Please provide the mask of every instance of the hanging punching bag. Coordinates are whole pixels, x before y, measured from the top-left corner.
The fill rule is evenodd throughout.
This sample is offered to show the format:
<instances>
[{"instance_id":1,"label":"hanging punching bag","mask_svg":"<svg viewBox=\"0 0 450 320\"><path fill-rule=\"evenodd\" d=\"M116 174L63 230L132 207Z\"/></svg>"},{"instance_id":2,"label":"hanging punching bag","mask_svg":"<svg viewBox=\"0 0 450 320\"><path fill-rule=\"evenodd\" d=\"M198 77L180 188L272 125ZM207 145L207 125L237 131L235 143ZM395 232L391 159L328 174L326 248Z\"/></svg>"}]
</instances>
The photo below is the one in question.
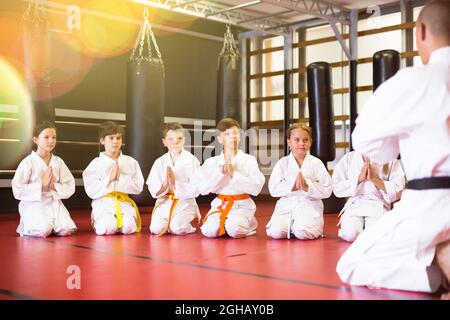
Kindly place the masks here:
<instances>
[{"instance_id":1,"label":"hanging punching bag","mask_svg":"<svg viewBox=\"0 0 450 320\"><path fill-rule=\"evenodd\" d=\"M373 92L384 82L394 75L400 68L400 55L398 51L389 49L376 52L373 56ZM400 154L397 158L400 159Z\"/></svg>"},{"instance_id":2,"label":"hanging punching bag","mask_svg":"<svg viewBox=\"0 0 450 320\"><path fill-rule=\"evenodd\" d=\"M316 62L307 65L307 79L308 101L310 124L313 135L313 142L310 153L325 162L334 160L335 156L335 132L334 119L333 102L331 80L331 69L329 64L325 62Z\"/></svg>"},{"instance_id":3,"label":"hanging punching bag","mask_svg":"<svg viewBox=\"0 0 450 320\"><path fill-rule=\"evenodd\" d=\"M45 121L55 122L55 111L52 101L51 82L50 71L51 73L50 60L50 42L48 22L43 2L30 2L23 17L23 37L25 80L33 101L35 114L35 123Z\"/></svg>"},{"instance_id":4,"label":"hanging punching bag","mask_svg":"<svg viewBox=\"0 0 450 320\"><path fill-rule=\"evenodd\" d=\"M140 30L138 38L127 66L127 99L126 122L125 141L127 154L137 160L140 166L143 176L147 177L155 160L165 152L161 140L161 135L164 125L165 79L164 67L158 47L149 23L147 10L145 8L144 15L144 22ZM154 202L145 186L143 192L139 195L132 195L132 197L139 206L149 206ZM146 48L148 52L144 53Z\"/></svg>"},{"instance_id":5,"label":"hanging punching bag","mask_svg":"<svg viewBox=\"0 0 450 320\"><path fill-rule=\"evenodd\" d=\"M227 25L227 30L224 36L224 44L218 59L217 84L216 115L216 120L217 122L226 117L230 117L236 119L242 126L242 118L240 104L240 76L241 60L230 28Z\"/></svg>"},{"instance_id":6,"label":"hanging punching bag","mask_svg":"<svg viewBox=\"0 0 450 320\"><path fill-rule=\"evenodd\" d=\"M400 55L398 51L388 49L390 50L383 50L376 52L373 56L373 91L375 91L378 87L380 85L394 75L400 68Z\"/></svg>"}]
</instances>

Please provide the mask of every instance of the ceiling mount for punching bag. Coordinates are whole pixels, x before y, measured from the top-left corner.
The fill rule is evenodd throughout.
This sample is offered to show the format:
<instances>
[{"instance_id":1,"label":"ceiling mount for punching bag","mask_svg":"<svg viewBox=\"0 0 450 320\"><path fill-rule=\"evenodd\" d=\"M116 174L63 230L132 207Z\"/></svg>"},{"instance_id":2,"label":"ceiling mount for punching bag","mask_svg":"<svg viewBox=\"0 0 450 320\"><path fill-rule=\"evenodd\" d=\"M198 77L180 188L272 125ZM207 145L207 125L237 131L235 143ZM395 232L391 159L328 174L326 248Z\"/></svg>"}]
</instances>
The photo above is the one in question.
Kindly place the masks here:
<instances>
[{"instance_id":1,"label":"ceiling mount for punching bag","mask_svg":"<svg viewBox=\"0 0 450 320\"><path fill-rule=\"evenodd\" d=\"M160 137L164 124L165 90L165 79L164 64L149 21L147 8L145 8L143 16L144 20L141 27L127 67L127 101L126 124L126 149L127 153L138 161L144 177L148 176L154 161L164 153L164 149ZM152 199L146 187L140 195L132 196L138 205L145 206L152 204Z\"/></svg>"},{"instance_id":2,"label":"ceiling mount for punching bag","mask_svg":"<svg viewBox=\"0 0 450 320\"><path fill-rule=\"evenodd\" d=\"M46 120L54 123L55 117L55 111L52 102L51 82L50 51L49 23L47 17L43 0L34 0L28 4L27 8L22 18L23 26L24 61L25 77L25 81L33 101L35 118L35 124Z\"/></svg>"},{"instance_id":3,"label":"ceiling mount for punching bag","mask_svg":"<svg viewBox=\"0 0 450 320\"><path fill-rule=\"evenodd\" d=\"M227 29L224 36L224 42L223 47L218 57L217 80L216 121L220 121L222 118L229 117L236 119L242 126L242 118L240 102L240 74L241 64L240 55L230 28L227 24Z\"/></svg>"}]
</instances>

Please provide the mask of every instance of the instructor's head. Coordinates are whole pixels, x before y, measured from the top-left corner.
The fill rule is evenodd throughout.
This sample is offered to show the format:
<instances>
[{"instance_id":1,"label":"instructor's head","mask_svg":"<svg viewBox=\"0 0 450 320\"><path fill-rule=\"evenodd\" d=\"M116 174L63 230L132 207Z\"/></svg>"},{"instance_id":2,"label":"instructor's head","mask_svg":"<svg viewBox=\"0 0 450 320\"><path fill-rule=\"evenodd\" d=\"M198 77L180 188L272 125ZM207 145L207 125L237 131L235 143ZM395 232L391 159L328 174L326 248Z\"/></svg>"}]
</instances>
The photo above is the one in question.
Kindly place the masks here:
<instances>
[{"instance_id":1,"label":"instructor's head","mask_svg":"<svg viewBox=\"0 0 450 320\"><path fill-rule=\"evenodd\" d=\"M450 45L450 0L432 0L427 3L421 11L416 23L416 37L417 47L423 63L428 64L431 53L436 49Z\"/></svg>"}]
</instances>

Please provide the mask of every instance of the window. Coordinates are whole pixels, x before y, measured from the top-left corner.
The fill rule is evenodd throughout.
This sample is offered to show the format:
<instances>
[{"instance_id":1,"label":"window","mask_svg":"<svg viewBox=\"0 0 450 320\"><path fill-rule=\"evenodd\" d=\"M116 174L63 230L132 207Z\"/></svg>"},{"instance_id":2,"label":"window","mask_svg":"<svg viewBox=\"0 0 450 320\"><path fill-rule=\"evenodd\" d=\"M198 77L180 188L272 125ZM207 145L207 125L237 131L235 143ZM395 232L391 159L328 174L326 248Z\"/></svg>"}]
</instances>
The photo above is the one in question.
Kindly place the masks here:
<instances>
[{"instance_id":1,"label":"window","mask_svg":"<svg viewBox=\"0 0 450 320\"><path fill-rule=\"evenodd\" d=\"M293 99L293 118L299 118L299 105L305 103L305 113L301 116L309 117L306 93L306 72L302 67L314 62L325 61L332 65L333 108L335 117L336 135L337 148L335 161L328 163L328 168L333 168L335 164L349 149L350 132L349 127L349 73L348 60L338 41L332 39L335 35L332 29L329 25L308 28L304 31L306 44L298 40L298 33L294 33L293 68L301 71L292 74L292 93L302 96ZM264 39L261 46L263 49L278 47L278 50L251 56L253 65L259 56L260 69L251 66L252 73L276 73L251 80L251 97L254 101L251 105L251 118L254 122L259 111L259 121L266 121L283 120L284 114L283 100L284 88L284 65L283 36ZM386 49L392 49L402 53L402 31L399 26L393 30L378 32L380 30L367 31L401 24L401 12L396 12L358 21L358 50L357 85L358 89L357 96L358 112L362 111L366 102L372 94L372 67L371 59L375 52ZM338 25L337 26L343 35L348 35L348 26ZM416 20L421 7L414 8L414 20ZM421 65L420 58L416 56L414 60L414 65ZM256 81L260 81L260 91L257 90ZM418 49L414 38L414 50ZM307 43L312 40L317 40L317 43ZM349 39L344 42L349 46ZM301 46L294 46L300 42ZM304 54L303 58L298 54Z\"/></svg>"}]
</instances>

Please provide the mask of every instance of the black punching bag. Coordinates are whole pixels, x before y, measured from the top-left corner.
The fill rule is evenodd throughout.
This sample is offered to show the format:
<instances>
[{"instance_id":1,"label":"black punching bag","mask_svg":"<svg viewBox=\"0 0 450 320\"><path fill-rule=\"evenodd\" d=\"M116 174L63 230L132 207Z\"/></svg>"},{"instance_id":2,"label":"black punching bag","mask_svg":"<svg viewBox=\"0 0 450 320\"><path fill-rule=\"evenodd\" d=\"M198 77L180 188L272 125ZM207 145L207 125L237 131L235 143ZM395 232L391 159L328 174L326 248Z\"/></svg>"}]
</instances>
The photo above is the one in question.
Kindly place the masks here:
<instances>
[{"instance_id":1,"label":"black punching bag","mask_svg":"<svg viewBox=\"0 0 450 320\"><path fill-rule=\"evenodd\" d=\"M140 31L136 44L127 67L127 95L126 128L125 140L126 146L126 153L138 161L145 181L146 180L154 161L165 152L161 140L161 135L164 125L165 83L165 75L163 62L149 23L147 18L144 14L145 19ZM145 184L141 195L130 195L139 206L148 206L154 203ZM154 50L150 50L145 55L143 52L145 48L151 48L153 44ZM148 44L148 38L152 43Z\"/></svg>"},{"instance_id":2,"label":"black punching bag","mask_svg":"<svg viewBox=\"0 0 450 320\"><path fill-rule=\"evenodd\" d=\"M310 122L310 126L313 134L313 143L311 149L311 154L319 158L325 163L335 159L335 133L332 88L331 83L331 68L329 64L325 62L317 62L307 65L307 80L308 102Z\"/></svg>"},{"instance_id":3,"label":"black punching bag","mask_svg":"<svg viewBox=\"0 0 450 320\"><path fill-rule=\"evenodd\" d=\"M396 74L400 67L400 54L395 50L383 50L376 52L373 56L373 91L375 91L378 87L380 85L391 77Z\"/></svg>"},{"instance_id":4,"label":"black punching bag","mask_svg":"<svg viewBox=\"0 0 450 320\"><path fill-rule=\"evenodd\" d=\"M236 119L242 126L242 117L240 109L240 76L241 60L229 26L227 26L227 30L224 36L224 44L218 59L217 84L216 116L217 122L226 117L230 117Z\"/></svg>"},{"instance_id":5,"label":"black punching bag","mask_svg":"<svg viewBox=\"0 0 450 320\"><path fill-rule=\"evenodd\" d=\"M33 101L35 114L35 123L39 123L45 120L53 123L55 119L55 110L52 102L51 79L50 75L51 71L50 63L51 59L50 46L50 31L48 25L48 21L43 2L30 2L23 16L23 37L25 80Z\"/></svg>"}]
</instances>

